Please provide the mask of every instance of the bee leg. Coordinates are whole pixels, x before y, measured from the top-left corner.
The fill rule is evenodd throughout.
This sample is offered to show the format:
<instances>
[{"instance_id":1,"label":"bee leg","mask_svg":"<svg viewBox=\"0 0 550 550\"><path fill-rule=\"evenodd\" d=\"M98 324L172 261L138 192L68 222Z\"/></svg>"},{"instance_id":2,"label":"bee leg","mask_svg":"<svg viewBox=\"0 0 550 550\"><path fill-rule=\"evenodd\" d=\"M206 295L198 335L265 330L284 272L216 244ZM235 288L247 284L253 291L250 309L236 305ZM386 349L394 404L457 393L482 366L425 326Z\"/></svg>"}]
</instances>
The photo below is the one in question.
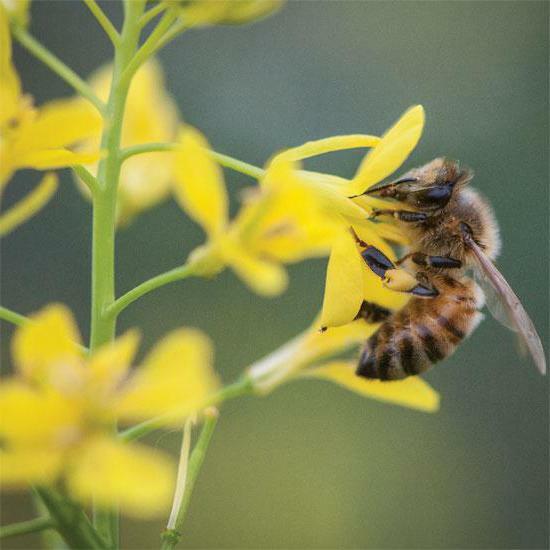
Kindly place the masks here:
<instances>
[{"instance_id":1,"label":"bee leg","mask_svg":"<svg viewBox=\"0 0 550 550\"><path fill-rule=\"evenodd\" d=\"M406 222L416 223L426 221L429 217L427 213L423 212L419 212L402 210L393 210L389 209L385 210L380 210L374 209L371 213L369 217L370 219L374 219L382 215L388 215L393 217L401 221Z\"/></svg>"},{"instance_id":2,"label":"bee leg","mask_svg":"<svg viewBox=\"0 0 550 550\"><path fill-rule=\"evenodd\" d=\"M373 246L368 246L361 254L366 264L375 274L381 278L386 287L399 292L411 293L419 296L432 297L439 295L437 289L428 284L419 281L407 271L403 269L398 269L389 258L383 254L380 250Z\"/></svg>"},{"instance_id":3,"label":"bee leg","mask_svg":"<svg viewBox=\"0 0 550 550\"><path fill-rule=\"evenodd\" d=\"M437 268L446 268L450 269L455 268L461 268L463 263L459 260L448 256L439 256L429 255L419 252L409 254L400 260L399 260L398 264L409 256L415 264L422 266L427 266Z\"/></svg>"},{"instance_id":4,"label":"bee leg","mask_svg":"<svg viewBox=\"0 0 550 550\"><path fill-rule=\"evenodd\" d=\"M426 273L420 271L416 273L416 279L419 284L411 292L412 294L417 296L430 298L435 297L439 295L439 291L430 281Z\"/></svg>"},{"instance_id":5,"label":"bee leg","mask_svg":"<svg viewBox=\"0 0 550 550\"><path fill-rule=\"evenodd\" d=\"M361 305L360 310L354 320L362 319L369 323L378 323L383 321L392 315L392 311L386 308L372 302L363 301Z\"/></svg>"},{"instance_id":6,"label":"bee leg","mask_svg":"<svg viewBox=\"0 0 550 550\"><path fill-rule=\"evenodd\" d=\"M399 266L405 263L408 259L412 258L412 257L414 253L409 253L404 256L400 258L395 262L397 266Z\"/></svg>"},{"instance_id":7,"label":"bee leg","mask_svg":"<svg viewBox=\"0 0 550 550\"><path fill-rule=\"evenodd\" d=\"M384 278L388 270L394 270L395 266L391 260L380 251L380 250L373 246L368 246L360 253L369 268L377 275L381 278Z\"/></svg>"}]
</instances>

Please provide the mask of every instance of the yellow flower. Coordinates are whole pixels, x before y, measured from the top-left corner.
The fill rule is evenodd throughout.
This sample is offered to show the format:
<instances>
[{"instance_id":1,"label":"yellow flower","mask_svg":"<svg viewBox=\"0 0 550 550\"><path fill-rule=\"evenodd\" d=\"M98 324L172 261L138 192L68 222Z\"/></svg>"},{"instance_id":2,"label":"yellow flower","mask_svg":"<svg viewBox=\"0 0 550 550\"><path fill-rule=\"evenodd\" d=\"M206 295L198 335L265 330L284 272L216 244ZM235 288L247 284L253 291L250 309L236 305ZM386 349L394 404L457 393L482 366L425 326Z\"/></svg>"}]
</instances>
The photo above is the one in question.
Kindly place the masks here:
<instances>
[{"instance_id":1,"label":"yellow flower","mask_svg":"<svg viewBox=\"0 0 550 550\"><path fill-rule=\"evenodd\" d=\"M23 26L27 26L29 21L30 0L0 0L0 1L4 6L9 16L15 20L19 24Z\"/></svg>"},{"instance_id":2,"label":"yellow flower","mask_svg":"<svg viewBox=\"0 0 550 550\"><path fill-rule=\"evenodd\" d=\"M37 109L33 106L31 97L22 93L20 80L11 59L11 38L9 30L8 16L4 4L0 1L0 196L10 178L15 171L24 168L32 168L41 170L65 167L89 162L97 158L97 151L79 155L68 148L96 131L98 127L96 114L90 105L72 99L52 101ZM49 185L43 184L36 193L32 211L22 217L21 208L18 215L21 221L29 217L47 202L52 193L45 192L45 188L51 189L51 177ZM18 10L23 4L18 2L15 6ZM41 198L42 203L37 204L36 198Z\"/></svg>"},{"instance_id":3,"label":"yellow flower","mask_svg":"<svg viewBox=\"0 0 550 550\"><path fill-rule=\"evenodd\" d=\"M183 418L203 407L219 386L211 366L212 354L209 340L200 332L190 329L178 329L159 342L134 372L129 370L138 347L139 337L136 331L131 331L87 357L80 344L80 335L71 313L63 305L55 304L46 307L15 333L12 343L15 375L0 382L0 405L2 412L0 431L2 446L0 480L7 486L18 487L28 483L51 484L62 478L70 494L83 502L94 500L106 507L118 503L126 513L144 517L163 512L169 503L174 480L174 467L166 456L139 444L122 442L108 429L116 421L144 420L161 414L166 426L180 425Z\"/></svg>"},{"instance_id":4,"label":"yellow flower","mask_svg":"<svg viewBox=\"0 0 550 550\"><path fill-rule=\"evenodd\" d=\"M202 26L218 24L241 24L251 22L268 16L279 9L283 4L284 0L217 0L213 1L197 0L167 0L167 4L171 7L178 10L186 26Z\"/></svg>"},{"instance_id":5,"label":"yellow flower","mask_svg":"<svg viewBox=\"0 0 550 550\"><path fill-rule=\"evenodd\" d=\"M182 130L180 140L181 150L175 154L175 195L182 209L205 230L208 240L206 245L194 253L193 260L201 258L203 274L213 274L227 266L231 267L243 280L257 292L266 295L273 295L285 290L287 277L283 264L314 256L324 255L328 252L334 229L328 217L319 215L314 204L309 203L301 187L271 185L268 181L274 177L284 177L292 175L284 162L278 163L266 172L265 179L267 184L250 192L234 221L229 221L227 193L221 169L213 159L206 139L195 129L187 127Z\"/></svg>"},{"instance_id":6,"label":"yellow flower","mask_svg":"<svg viewBox=\"0 0 550 550\"><path fill-rule=\"evenodd\" d=\"M259 188L244 205L234 221L229 224L227 195L221 169L213 159L206 139L195 129L186 126L180 137L181 151L175 154L175 194L183 210L206 230L208 244L195 254L194 261L201 255L203 274L214 273L229 265L257 292L268 295L278 294L285 289L287 282L286 273L282 264L324 255L331 251L323 311L323 326L337 326L353 321L363 300L379 295L382 305L396 308L406 303L406 298L383 287L381 281L366 268L349 230L352 225L363 240L380 248L389 255L394 255L384 239L405 242L395 226L367 220L372 208L386 203L369 197L353 197L393 172L405 159L416 144L421 134L424 121L424 111L420 105L411 109L381 138L369 135L343 135L314 141L279 153L269 162ZM301 170L299 160L326 153L358 147L374 147L361 164L355 177L350 180L331 175Z\"/></svg>"},{"instance_id":7,"label":"yellow flower","mask_svg":"<svg viewBox=\"0 0 550 550\"><path fill-rule=\"evenodd\" d=\"M178 112L176 104L165 89L163 72L159 63L153 60L142 65L132 80L125 109L121 141L121 146L125 147L152 142L170 142L175 140L178 124ZM150 208L167 198L171 189L172 172L171 165L165 153L153 153L135 155L125 161L121 170L118 191L118 222L125 225L142 211ZM99 69L90 79L90 85L99 98L106 101L108 97L112 76L112 66L108 65ZM94 136L83 144L81 151L93 151L99 147L102 125L99 119L99 126ZM90 166L90 170L95 174L98 166ZM89 196L88 190L82 184L82 190Z\"/></svg>"},{"instance_id":8,"label":"yellow flower","mask_svg":"<svg viewBox=\"0 0 550 550\"><path fill-rule=\"evenodd\" d=\"M345 359L349 352L363 344L374 331L378 328L379 324L367 324L364 320L360 319L324 332L320 330L320 321L316 320L309 329L289 342L272 354L257 362L248 369L248 375L251 379L257 393L267 393L284 382L298 378L316 378L331 381L362 396L427 412L435 412L439 407L439 394L421 378L417 376L398 381L387 382L366 379L355 374L356 360Z\"/></svg>"},{"instance_id":9,"label":"yellow flower","mask_svg":"<svg viewBox=\"0 0 550 550\"><path fill-rule=\"evenodd\" d=\"M272 178L271 186L289 186L303 189L310 205L317 204L317 210L323 217L331 216L337 229L334 233L328 266L322 315L322 323L324 327L340 326L353 321L364 299L394 309L402 307L408 298L385 288L380 280L365 265L350 228L367 244L376 246L391 258L396 258L386 239L400 244L406 241L396 227L387 223L380 223L367 219L373 208L391 208L391 204L363 195L368 188L390 175L403 163L420 138L424 123L424 109L419 105L408 110L381 138L365 135L332 137L312 142L284 151L273 158L270 167L283 163L292 163L286 177ZM361 163L354 177L350 180L331 175L301 170L299 160L326 153L355 147L373 147Z\"/></svg>"}]
</instances>

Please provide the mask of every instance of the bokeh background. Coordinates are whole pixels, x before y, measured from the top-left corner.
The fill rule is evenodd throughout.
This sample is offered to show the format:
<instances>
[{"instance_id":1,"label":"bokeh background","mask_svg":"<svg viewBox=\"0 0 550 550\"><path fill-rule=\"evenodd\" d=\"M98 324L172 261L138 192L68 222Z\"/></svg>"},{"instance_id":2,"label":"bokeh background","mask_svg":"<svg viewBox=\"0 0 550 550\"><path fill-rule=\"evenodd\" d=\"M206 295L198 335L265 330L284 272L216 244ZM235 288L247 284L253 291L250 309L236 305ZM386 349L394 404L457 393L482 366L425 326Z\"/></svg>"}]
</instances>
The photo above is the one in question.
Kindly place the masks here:
<instances>
[{"instance_id":1,"label":"bokeh background","mask_svg":"<svg viewBox=\"0 0 550 550\"><path fill-rule=\"evenodd\" d=\"M421 164L439 155L453 156L476 169L475 185L493 202L501 227L504 246L499 265L533 317L548 350L548 2L306 2L290 2L278 15L251 26L214 28L188 32L159 55L184 120L203 129L217 150L260 165L277 149L333 134L358 132L381 133L411 104L422 103L427 110L426 134L404 168ZM452 358L426 376L442 395L442 410L434 416L368 401L322 382L302 382L283 387L265 399L247 398L226 405L194 495L181 547L192 548L545 548L548 540L548 423L547 380L517 355L512 335L489 317ZM321 305L325 262L317 259L291 268L291 286L283 297L269 300L254 296L229 272L212 281L187 281L164 288L132 305L121 317L120 329L138 325L144 333L146 347L174 326L195 325L208 332L216 342L218 369L228 382L246 365L277 347L308 325ZM91 210L65 172L61 188L52 205L2 243L2 304L26 314L53 300L66 302L76 313L83 332L88 330ZM157 273L178 265L203 238L199 229L186 219L172 200L141 216L117 235L119 293ZM32 32L81 74L88 74L111 57L107 42L84 6L77 1L36 1L32 8ZM40 102L71 93L71 89L17 46L14 55L26 89ZM141 524L125 520L123 531L126 548L156 548L162 521ZM32 512L28 497L8 495L3 497L2 522L28 519ZM318 160L314 166L351 177L360 155L351 153ZM39 179L36 173L22 171L8 188L5 207L25 193ZM177 452L178 434L157 434L149 441ZM38 544L37 536L5 541L4 548L32 548ZM250 182L243 176L226 173L233 197ZM2 356L5 371L11 327L3 325ZM104 8L119 22L121 5L109 1Z\"/></svg>"}]
</instances>

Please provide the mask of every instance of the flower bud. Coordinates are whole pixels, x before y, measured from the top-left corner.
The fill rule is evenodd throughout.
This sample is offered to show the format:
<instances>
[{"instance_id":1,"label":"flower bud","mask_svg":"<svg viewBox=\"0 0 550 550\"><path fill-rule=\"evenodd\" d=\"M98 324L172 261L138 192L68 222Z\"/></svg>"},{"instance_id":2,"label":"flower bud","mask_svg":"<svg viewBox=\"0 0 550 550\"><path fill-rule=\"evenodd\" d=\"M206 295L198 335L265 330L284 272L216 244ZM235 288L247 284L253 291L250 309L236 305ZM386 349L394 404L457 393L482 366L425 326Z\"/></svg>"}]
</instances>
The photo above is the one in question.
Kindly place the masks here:
<instances>
[{"instance_id":1,"label":"flower bud","mask_svg":"<svg viewBox=\"0 0 550 550\"><path fill-rule=\"evenodd\" d=\"M167 0L167 3L172 7L179 10L182 18L188 26L203 26L219 24L245 24L269 16L283 5L283 0L219 0L215 1L193 0Z\"/></svg>"}]
</instances>

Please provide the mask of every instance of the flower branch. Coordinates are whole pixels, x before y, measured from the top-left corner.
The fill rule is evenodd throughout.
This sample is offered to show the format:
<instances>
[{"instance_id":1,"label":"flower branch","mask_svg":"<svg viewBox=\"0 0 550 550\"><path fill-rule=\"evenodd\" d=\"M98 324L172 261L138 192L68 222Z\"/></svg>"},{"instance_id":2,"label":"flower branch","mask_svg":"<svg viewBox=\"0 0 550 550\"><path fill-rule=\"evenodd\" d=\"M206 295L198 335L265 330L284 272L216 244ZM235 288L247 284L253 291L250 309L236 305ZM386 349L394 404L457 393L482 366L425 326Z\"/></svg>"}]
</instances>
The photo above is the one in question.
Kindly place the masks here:
<instances>
[{"instance_id":1,"label":"flower branch","mask_svg":"<svg viewBox=\"0 0 550 550\"><path fill-rule=\"evenodd\" d=\"M177 16L175 12L171 10L165 13L149 36L133 57L131 61L125 69L121 79L124 81L129 81L142 64L156 51L156 47L167 31L175 20Z\"/></svg>"},{"instance_id":2,"label":"flower branch","mask_svg":"<svg viewBox=\"0 0 550 550\"><path fill-rule=\"evenodd\" d=\"M35 492L50 514L56 525L56 528L67 544L73 548L86 548L96 550L101 550L107 548L105 542L95 529L82 509L51 489L39 488L35 488Z\"/></svg>"},{"instance_id":3,"label":"flower branch","mask_svg":"<svg viewBox=\"0 0 550 550\"><path fill-rule=\"evenodd\" d=\"M99 183L96 178L88 169L81 165L77 165L72 167L73 171L88 188L93 195L98 192L99 188Z\"/></svg>"},{"instance_id":4,"label":"flower branch","mask_svg":"<svg viewBox=\"0 0 550 550\"><path fill-rule=\"evenodd\" d=\"M28 318L20 314L5 307L0 306L0 319L8 322L17 326L22 326L30 320Z\"/></svg>"},{"instance_id":5,"label":"flower branch","mask_svg":"<svg viewBox=\"0 0 550 550\"><path fill-rule=\"evenodd\" d=\"M225 154L210 150L211 155L220 165L251 177L255 179L259 179L265 174L265 170L261 168L235 158ZM172 152L181 150L181 144L177 143L145 143L125 148L121 152L121 160L123 161L133 156L153 152Z\"/></svg>"},{"instance_id":6,"label":"flower branch","mask_svg":"<svg viewBox=\"0 0 550 550\"><path fill-rule=\"evenodd\" d=\"M193 276L195 273L193 264L186 264L186 265L176 268L158 275L142 283L126 293L114 301L111 306L106 309L105 314L111 318L115 318L127 307L136 300L154 290L167 284Z\"/></svg>"},{"instance_id":7,"label":"flower branch","mask_svg":"<svg viewBox=\"0 0 550 550\"><path fill-rule=\"evenodd\" d=\"M12 524L0 527L0 539L9 537L16 536L39 532L49 529L56 529L58 524L50 517L38 517L33 519Z\"/></svg>"},{"instance_id":8,"label":"flower branch","mask_svg":"<svg viewBox=\"0 0 550 550\"><path fill-rule=\"evenodd\" d=\"M38 59L41 61L85 98L103 115L106 111L106 106L97 96L83 79L45 47L41 44L21 26L17 24L13 24L13 35L19 43Z\"/></svg>"},{"instance_id":9,"label":"flower branch","mask_svg":"<svg viewBox=\"0 0 550 550\"><path fill-rule=\"evenodd\" d=\"M167 9L167 5L163 3L159 2L157 5L151 8L141 16L139 23L142 28L143 28L153 19L159 15Z\"/></svg>"},{"instance_id":10,"label":"flower branch","mask_svg":"<svg viewBox=\"0 0 550 550\"><path fill-rule=\"evenodd\" d=\"M181 531L186 515L195 484L201 469L214 431L217 423L219 414L216 408L210 407L204 411L204 423L201 433L188 461L181 500L175 498L173 512L178 511L173 515L171 514L167 529L161 534L162 542L161 550L170 550L174 548L179 541L182 535Z\"/></svg>"},{"instance_id":11,"label":"flower branch","mask_svg":"<svg viewBox=\"0 0 550 550\"><path fill-rule=\"evenodd\" d=\"M114 46L118 45L120 39L120 35L113 25L109 19L95 0L84 0L84 2L90 11L94 16L107 35Z\"/></svg>"},{"instance_id":12,"label":"flower branch","mask_svg":"<svg viewBox=\"0 0 550 550\"><path fill-rule=\"evenodd\" d=\"M244 375L235 382L224 387L220 391L213 395L210 401L212 405L219 405L225 401L252 394L254 389L251 380L248 376ZM119 433L119 438L124 441L133 441L145 436L152 432L165 426L166 415L155 417L124 430Z\"/></svg>"}]
</instances>

